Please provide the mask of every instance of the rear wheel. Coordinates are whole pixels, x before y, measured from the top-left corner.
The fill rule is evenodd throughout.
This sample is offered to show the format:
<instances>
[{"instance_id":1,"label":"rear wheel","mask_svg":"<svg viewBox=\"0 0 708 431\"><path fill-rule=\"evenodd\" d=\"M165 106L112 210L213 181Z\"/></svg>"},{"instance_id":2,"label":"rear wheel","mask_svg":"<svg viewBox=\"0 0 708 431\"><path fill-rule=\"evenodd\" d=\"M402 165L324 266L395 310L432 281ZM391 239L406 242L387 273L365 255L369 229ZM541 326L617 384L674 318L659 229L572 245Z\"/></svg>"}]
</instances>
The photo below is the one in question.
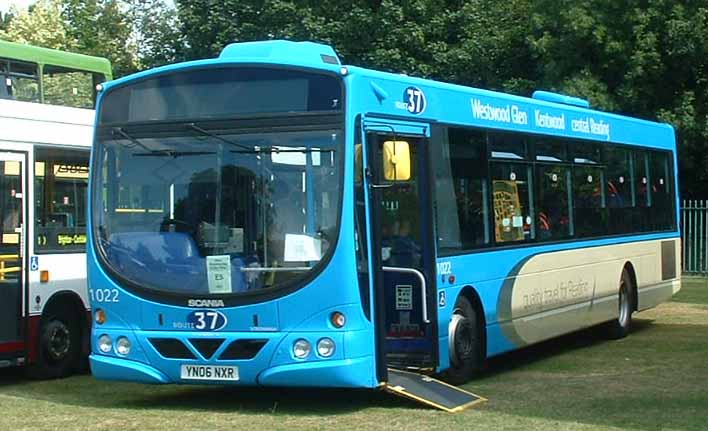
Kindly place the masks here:
<instances>
[{"instance_id":1,"label":"rear wheel","mask_svg":"<svg viewBox=\"0 0 708 431\"><path fill-rule=\"evenodd\" d=\"M612 339L620 339L627 336L631 328L634 299L634 291L632 287L631 279L626 270L623 270L620 280L618 297L619 303L619 311L618 318L609 322L607 326L608 334Z\"/></svg>"},{"instance_id":2,"label":"rear wheel","mask_svg":"<svg viewBox=\"0 0 708 431\"><path fill-rule=\"evenodd\" d=\"M482 370L484 362L483 353L480 320L477 311L466 297L460 295L456 301L452 317L449 326L449 343L450 367L445 373L445 379L454 384L460 384L469 380L478 372Z\"/></svg>"},{"instance_id":3,"label":"rear wheel","mask_svg":"<svg viewBox=\"0 0 708 431\"><path fill-rule=\"evenodd\" d=\"M39 333L39 352L37 363L30 365L29 370L30 375L35 378L47 379L65 377L78 369L81 352L81 337L78 319L66 313L50 313L42 318Z\"/></svg>"}]
</instances>

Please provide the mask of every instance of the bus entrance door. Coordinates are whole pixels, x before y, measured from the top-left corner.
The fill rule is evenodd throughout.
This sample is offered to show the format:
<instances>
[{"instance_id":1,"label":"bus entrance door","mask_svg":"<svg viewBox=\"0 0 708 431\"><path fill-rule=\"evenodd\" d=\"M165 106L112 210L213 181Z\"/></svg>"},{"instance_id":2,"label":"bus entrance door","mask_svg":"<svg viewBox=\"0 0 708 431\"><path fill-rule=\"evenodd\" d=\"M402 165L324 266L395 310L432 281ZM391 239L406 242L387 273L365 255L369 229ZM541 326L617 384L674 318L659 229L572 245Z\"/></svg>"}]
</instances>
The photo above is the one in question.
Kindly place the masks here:
<instances>
[{"instance_id":1,"label":"bus entrance door","mask_svg":"<svg viewBox=\"0 0 708 431\"><path fill-rule=\"evenodd\" d=\"M20 342L21 336L21 306L23 273L22 268L22 248L23 242L22 228L24 209L23 181L24 177L23 173L24 155L13 153L0 153L0 221L2 225L2 232L0 236L0 352L9 353L23 349Z\"/></svg>"},{"instance_id":2,"label":"bus entrance door","mask_svg":"<svg viewBox=\"0 0 708 431\"><path fill-rule=\"evenodd\" d=\"M399 132L390 124L367 128L367 175L370 191L370 218L372 229L373 292L377 331L378 381L387 381L387 372L381 367L428 372L433 371L438 363L438 357L435 295L434 252L427 149L426 126L418 126L418 134L406 133L412 126Z\"/></svg>"}]
</instances>

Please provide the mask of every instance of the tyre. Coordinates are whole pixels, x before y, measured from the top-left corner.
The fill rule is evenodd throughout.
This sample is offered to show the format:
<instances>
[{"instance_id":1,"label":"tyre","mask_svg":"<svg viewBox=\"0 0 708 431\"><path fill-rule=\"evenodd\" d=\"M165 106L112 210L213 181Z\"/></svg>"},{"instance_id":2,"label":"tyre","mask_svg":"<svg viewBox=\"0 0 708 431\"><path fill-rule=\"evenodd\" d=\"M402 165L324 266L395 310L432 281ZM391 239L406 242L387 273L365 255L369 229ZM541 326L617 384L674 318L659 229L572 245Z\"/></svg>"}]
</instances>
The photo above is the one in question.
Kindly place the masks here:
<instances>
[{"instance_id":1,"label":"tyre","mask_svg":"<svg viewBox=\"0 0 708 431\"><path fill-rule=\"evenodd\" d=\"M81 349L81 340L80 327L76 318L66 313L49 313L42 317L39 333L39 345L37 362L29 366L28 370L31 377L42 379L58 378L68 376L78 369L80 363Z\"/></svg>"},{"instance_id":2,"label":"tyre","mask_svg":"<svg viewBox=\"0 0 708 431\"><path fill-rule=\"evenodd\" d=\"M619 287L619 313L618 318L612 321L608 322L607 327L608 336L612 339L620 339L626 337L630 331L632 320L632 314L634 310L634 299L633 288L630 277L626 270L623 270L620 280Z\"/></svg>"},{"instance_id":3,"label":"tyre","mask_svg":"<svg viewBox=\"0 0 708 431\"><path fill-rule=\"evenodd\" d=\"M483 369L484 360L480 322L479 314L466 297L460 295L456 300L449 328L449 342L450 368L445 372L444 379L453 384L461 384L469 380L477 373Z\"/></svg>"}]
</instances>

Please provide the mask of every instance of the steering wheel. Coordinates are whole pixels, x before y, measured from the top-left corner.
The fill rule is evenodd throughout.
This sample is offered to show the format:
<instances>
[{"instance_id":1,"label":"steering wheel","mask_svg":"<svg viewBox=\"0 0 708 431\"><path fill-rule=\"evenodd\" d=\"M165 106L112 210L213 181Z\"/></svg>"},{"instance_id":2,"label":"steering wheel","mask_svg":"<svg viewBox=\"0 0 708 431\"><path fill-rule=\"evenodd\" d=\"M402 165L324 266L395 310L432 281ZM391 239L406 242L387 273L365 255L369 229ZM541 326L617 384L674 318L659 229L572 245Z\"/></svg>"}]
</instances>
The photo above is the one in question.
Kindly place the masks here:
<instances>
[{"instance_id":1,"label":"steering wheel","mask_svg":"<svg viewBox=\"0 0 708 431\"><path fill-rule=\"evenodd\" d=\"M159 229L160 232L179 232L192 234L195 230L193 225L182 220L171 218L166 218L161 221ZM173 226L173 228L169 227Z\"/></svg>"}]
</instances>

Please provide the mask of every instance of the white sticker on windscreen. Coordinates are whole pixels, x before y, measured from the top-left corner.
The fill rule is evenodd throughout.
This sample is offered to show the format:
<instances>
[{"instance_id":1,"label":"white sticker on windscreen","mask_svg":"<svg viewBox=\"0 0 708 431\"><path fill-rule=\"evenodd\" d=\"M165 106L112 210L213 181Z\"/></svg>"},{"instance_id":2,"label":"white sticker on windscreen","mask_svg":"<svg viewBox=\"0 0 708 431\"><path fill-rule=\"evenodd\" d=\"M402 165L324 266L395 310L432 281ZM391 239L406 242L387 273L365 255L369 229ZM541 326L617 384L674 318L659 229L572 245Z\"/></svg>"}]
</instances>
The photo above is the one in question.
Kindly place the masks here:
<instances>
[{"instance_id":1,"label":"white sticker on windscreen","mask_svg":"<svg viewBox=\"0 0 708 431\"><path fill-rule=\"evenodd\" d=\"M207 256L206 261L209 293L216 294L223 294L232 293L231 270L230 256L226 255L219 256Z\"/></svg>"}]
</instances>

